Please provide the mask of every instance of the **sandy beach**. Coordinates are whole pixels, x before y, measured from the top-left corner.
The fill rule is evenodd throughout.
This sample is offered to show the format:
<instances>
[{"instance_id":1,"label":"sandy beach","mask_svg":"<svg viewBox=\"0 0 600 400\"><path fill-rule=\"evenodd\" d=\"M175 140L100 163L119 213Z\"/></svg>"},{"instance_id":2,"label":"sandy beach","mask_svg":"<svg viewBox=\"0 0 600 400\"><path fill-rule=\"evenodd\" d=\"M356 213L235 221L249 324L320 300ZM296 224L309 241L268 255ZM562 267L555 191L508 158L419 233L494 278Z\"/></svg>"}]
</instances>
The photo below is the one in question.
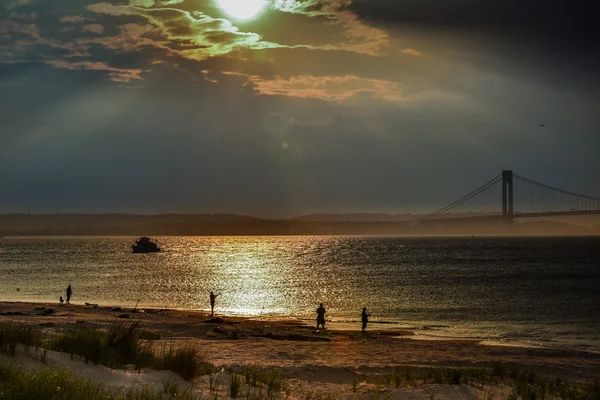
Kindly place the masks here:
<instances>
[{"instance_id":1,"label":"sandy beach","mask_svg":"<svg viewBox=\"0 0 600 400\"><path fill-rule=\"evenodd\" d=\"M58 330L75 326L105 327L114 323L139 321L142 328L160 333L159 343L181 344L192 342L198 344L206 360L219 367L230 367L238 365L256 365L282 368L288 377L301 387L324 388L339 386L348 392L353 381L362 374L383 373L399 366L432 367L491 367L496 364L515 365L532 369L551 376L560 376L577 381L585 381L600 374L600 354L569 350L485 345L475 340L412 340L415 332L395 330L372 330L365 334L358 331L330 329L318 331L301 321L290 319L231 317L219 315L212 318L205 312L173 310L141 309L134 310L92 305L64 305L32 303L14 303L2 302L0 306L0 322L14 322L38 325L48 330ZM427 390L411 390L412 395L429 397ZM443 389L432 387L437 392L452 397L446 390L457 391L449 387ZM80 373L89 366L74 369Z\"/></svg>"}]
</instances>

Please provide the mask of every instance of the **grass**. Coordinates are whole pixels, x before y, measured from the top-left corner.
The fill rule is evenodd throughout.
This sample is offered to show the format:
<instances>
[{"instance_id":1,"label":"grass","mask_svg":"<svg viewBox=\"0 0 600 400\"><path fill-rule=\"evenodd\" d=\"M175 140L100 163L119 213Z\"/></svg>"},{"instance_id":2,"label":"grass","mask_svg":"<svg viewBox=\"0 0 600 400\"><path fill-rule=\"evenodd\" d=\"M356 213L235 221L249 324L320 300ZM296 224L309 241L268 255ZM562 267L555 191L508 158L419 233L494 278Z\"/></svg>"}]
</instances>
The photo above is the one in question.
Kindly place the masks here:
<instances>
[{"instance_id":1,"label":"grass","mask_svg":"<svg viewBox=\"0 0 600 400\"><path fill-rule=\"evenodd\" d=\"M176 384L167 382L163 390L153 390L147 387L127 390L110 391L101 384L88 380L78 378L66 371L47 368L30 371L20 366L0 361L0 400L12 400L16 399L29 400L36 400L40 399L49 400L164 400L204 400L202 394L193 393L191 389L182 392Z\"/></svg>"},{"instance_id":2,"label":"grass","mask_svg":"<svg viewBox=\"0 0 600 400\"><path fill-rule=\"evenodd\" d=\"M108 330L84 327L76 328L64 331L50 340L47 344L50 349L81 356L86 363L91 362L108 366L114 368L121 368L126 365L133 364L139 369L152 365L155 357L150 345L146 342L142 341L138 335L139 323L135 322L128 325L122 323L109 326Z\"/></svg>"},{"instance_id":3,"label":"grass","mask_svg":"<svg viewBox=\"0 0 600 400\"><path fill-rule=\"evenodd\" d=\"M198 345L192 344L187 344L182 346L176 347L172 343L167 346L161 347L158 351L154 353L154 358L151 365L154 369L163 370L169 370L174 372L179 375L184 379L188 380L198 376L209 374L216 368L205 361L201 354Z\"/></svg>"},{"instance_id":4,"label":"grass","mask_svg":"<svg viewBox=\"0 0 600 400\"><path fill-rule=\"evenodd\" d=\"M508 400L552 399L575 400L600 400L600 377L592 382L584 384L569 382L559 378L552 378L516 365L504 365L498 364L488 368L469 368L435 367L428 368L400 367L394 369L391 373L384 374L364 375L362 381L373 384L380 389L386 386L413 386L425 384L446 384L453 385L457 384L470 385L484 390L486 385L493 385L502 382L508 385L511 389L510 393L504 399ZM352 391L356 392L358 381L356 377L352 383ZM487 391L488 399L494 396Z\"/></svg>"},{"instance_id":5,"label":"grass","mask_svg":"<svg viewBox=\"0 0 600 400\"><path fill-rule=\"evenodd\" d=\"M5 363L0 363L0 400L9 399L44 399L51 400L55 399L68 400L77 400L84 399L89 400L110 399L111 394L107 391L99 384L79 379L68 373L63 371L44 369L34 372L30 372L20 367Z\"/></svg>"},{"instance_id":6,"label":"grass","mask_svg":"<svg viewBox=\"0 0 600 400\"><path fill-rule=\"evenodd\" d=\"M234 399L238 398L239 395L242 382L240 376L234 372L230 375L229 392L230 397Z\"/></svg>"},{"instance_id":7,"label":"grass","mask_svg":"<svg viewBox=\"0 0 600 400\"><path fill-rule=\"evenodd\" d=\"M188 345L177 347L171 346L164 346L155 351L149 340L153 340L160 336L157 332L140 329L138 321L130 324L121 323L111 325L106 329L83 327L77 327L61 331L53 335L46 335L39 327L25 324L0 323L0 353L14 357L18 344L26 344L25 351L29 351L29 345L40 349L40 359L44 364L47 356L47 349L54 350L70 354L72 358L76 355L82 357L86 363L90 362L118 369L130 364L134 364L137 370L147 367L172 371L187 380L210 372L215 368L210 364L205 362L197 345Z\"/></svg>"},{"instance_id":8,"label":"grass","mask_svg":"<svg viewBox=\"0 0 600 400\"><path fill-rule=\"evenodd\" d=\"M17 344L22 344L26 346L41 347L44 341L45 335L39 327L25 324L4 323L0 323L0 353L14 357ZM25 351L29 351L27 347Z\"/></svg>"}]
</instances>

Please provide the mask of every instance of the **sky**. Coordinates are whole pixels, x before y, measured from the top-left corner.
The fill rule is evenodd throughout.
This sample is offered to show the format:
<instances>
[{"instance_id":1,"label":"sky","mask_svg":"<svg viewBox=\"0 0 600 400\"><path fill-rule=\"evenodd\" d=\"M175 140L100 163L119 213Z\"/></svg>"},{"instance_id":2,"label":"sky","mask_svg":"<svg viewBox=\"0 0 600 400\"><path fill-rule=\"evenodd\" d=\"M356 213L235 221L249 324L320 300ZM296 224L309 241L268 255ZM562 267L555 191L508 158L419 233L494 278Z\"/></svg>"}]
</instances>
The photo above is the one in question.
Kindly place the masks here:
<instances>
[{"instance_id":1,"label":"sky","mask_svg":"<svg viewBox=\"0 0 600 400\"><path fill-rule=\"evenodd\" d=\"M26 212L29 204L34 212L235 213L277 218L317 212L341 213L360 212L432 212L469 192L506 169L563 189L600 197L600 55L596 43L600 36L591 1L535 0L268 0L253 18L235 18L245 1L189 0L1 0L0 5L0 213ZM488 200L499 209L500 198Z\"/></svg>"}]
</instances>

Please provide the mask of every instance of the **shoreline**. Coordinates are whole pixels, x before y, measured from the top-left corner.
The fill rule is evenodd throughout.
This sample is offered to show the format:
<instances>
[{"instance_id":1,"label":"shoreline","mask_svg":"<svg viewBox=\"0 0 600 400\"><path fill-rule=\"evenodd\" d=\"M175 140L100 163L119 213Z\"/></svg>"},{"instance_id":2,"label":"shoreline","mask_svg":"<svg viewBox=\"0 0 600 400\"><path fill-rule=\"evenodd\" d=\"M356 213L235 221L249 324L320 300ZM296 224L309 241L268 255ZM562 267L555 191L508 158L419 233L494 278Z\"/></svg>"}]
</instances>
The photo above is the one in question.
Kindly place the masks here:
<instances>
[{"instance_id":1,"label":"shoreline","mask_svg":"<svg viewBox=\"0 0 600 400\"><path fill-rule=\"evenodd\" d=\"M396 337L418 341L446 341L473 342L483 346L570 351L594 354L600 355L600 349L590 345L582 346L568 345L566 341L561 342L545 339L528 339L524 337L508 337L497 334L482 332L460 335L452 331L452 325L430 325L416 326L412 324L402 326L402 322L387 320L382 321L370 320L368 332L382 334L393 337L389 332L402 332ZM299 325L312 330L314 319L304 316L269 314L258 315L237 313L215 313L215 316L236 321L253 321L257 323L272 324L289 323ZM93 309L95 305L100 309L110 309L119 308L132 310L136 308L136 304L127 303L123 306L94 304L90 303L79 304L79 302L60 306L55 302L47 301L16 301L0 300L0 323L3 315L2 311L4 304L41 306L59 309L66 307L82 307L86 309ZM209 309L182 308L172 307L146 306L137 304L137 310L151 310L150 314L165 312L179 313L183 314L188 313L197 315L201 318L208 318L210 314ZM326 320L327 331L341 334L345 332L355 334L360 332L360 320L340 319L342 320Z\"/></svg>"},{"instance_id":2,"label":"shoreline","mask_svg":"<svg viewBox=\"0 0 600 400\"><path fill-rule=\"evenodd\" d=\"M358 330L338 330L331 328L321 332L297 319L264 317L258 318L217 315L212 320L207 312L157 309L139 309L134 312L129 308L79 305L75 304L60 306L48 303L0 302L0 323L19 323L34 324L49 330L69 329L76 326L95 327L106 327L115 323L129 323L137 321L146 329L161 333L161 341L165 343L198 343L211 363L224 366L253 364L290 369L331 368L338 370L388 370L397 366L432 367L490 367L497 364L522 365L553 375L559 375L578 380L600 373L600 353L579 350L483 344L480 339L461 339L415 340L415 332L396 329L379 330L372 328L364 335Z\"/></svg>"}]
</instances>

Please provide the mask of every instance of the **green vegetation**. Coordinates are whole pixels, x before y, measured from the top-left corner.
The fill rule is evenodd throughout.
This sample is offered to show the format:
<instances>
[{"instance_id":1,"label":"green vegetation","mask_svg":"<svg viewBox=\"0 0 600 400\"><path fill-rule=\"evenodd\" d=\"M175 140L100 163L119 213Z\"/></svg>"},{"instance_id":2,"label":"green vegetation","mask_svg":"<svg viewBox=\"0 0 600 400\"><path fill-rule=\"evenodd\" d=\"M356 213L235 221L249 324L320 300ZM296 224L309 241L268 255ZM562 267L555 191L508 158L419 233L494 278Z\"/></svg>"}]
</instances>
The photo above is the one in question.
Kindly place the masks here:
<instances>
[{"instance_id":1,"label":"green vegetation","mask_svg":"<svg viewBox=\"0 0 600 400\"><path fill-rule=\"evenodd\" d=\"M153 369L162 370L169 370L174 372L179 375L184 379L189 380L197 376L201 376L211 373L215 368L213 365L205 361L201 355L198 345L190 343L177 347L172 343L167 346L163 346L159 350L154 352L154 358L151 365Z\"/></svg>"},{"instance_id":2,"label":"green vegetation","mask_svg":"<svg viewBox=\"0 0 600 400\"><path fill-rule=\"evenodd\" d=\"M245 377L245 384L256 387L265 387L268 398L272 393L279 392L286 389L285 383L286 377L280 369L272 368L266 368L255 365L247 365L242 368L241 374Z\"/></svg>"},{"instance_id":3,"label":"green vegetation","mask_svg":"<svg viewBox=\"0 0 600 400\"><path fill-rule=\"evenodd\" d=\"M41 347L44 341L45 336L39 327L24 324L2 323L0 325L0 353L9 355L14 357L17 344L23 344L27 346Z\"/></svg>"},{"instance_id":4,"label":"green vegetation","mask_svg":"<svg viewBox=\"0 0 600 400\"><path fill-rule=\"evenodd\" d=\"M157 369L171 370L187 380L200 375L214 367L202 359L198 346L192 345L163 347L156 351L148 340L141 339L149 336L148 331L140 330L138 321L131 324L116 324L109 326L106 330L97 328L83 327L78 327L62 331L52 335L43 333L38 327L24 324L0 324L0 353L15 357L17 344L25 344L25 351L29 351L29 346L59 351L70 354L72 358L76 355L82 357L86 363L91 362L118 369L133 364L138 371L147 367ZM47 353L42 349L40 356L42 363L46 359Z\"/></svg>"},{"instance_id":5,"label":"green vegetation","mask_svg":"<svg viewBox=\"0 0 600 400\"><path fill-rule=\"evenodd\" d=\"M12 400L16 399L27 400L79 400L83 399L92 400L204 400L201 394L194 394L191 390L181 391L177 385L171 384L166 390L158 391L147 388L140 388L129 390L120 390L113 392L103 387L103 385L92 381L78 378L66 371L47 368L31 371L19 366L0 361L0 400Z\"/></svg>"},{"instance_id":6,"label":"green vegetation","mask_svg":"<svg viewBox=\"0 0 600 400\"><path fill-rule=\"evenodd\" d=\"M83 327L64 331L47 342L49 349L83 357L86 363L91 362L105 365L114 368L120 368L125 365L134 364L138 369L151 366L154 360L154 355L149 343L141 340L138 334L138 321L129 325L121 324L112 325L106 330Z\"/></svg>"}]
</instances>

